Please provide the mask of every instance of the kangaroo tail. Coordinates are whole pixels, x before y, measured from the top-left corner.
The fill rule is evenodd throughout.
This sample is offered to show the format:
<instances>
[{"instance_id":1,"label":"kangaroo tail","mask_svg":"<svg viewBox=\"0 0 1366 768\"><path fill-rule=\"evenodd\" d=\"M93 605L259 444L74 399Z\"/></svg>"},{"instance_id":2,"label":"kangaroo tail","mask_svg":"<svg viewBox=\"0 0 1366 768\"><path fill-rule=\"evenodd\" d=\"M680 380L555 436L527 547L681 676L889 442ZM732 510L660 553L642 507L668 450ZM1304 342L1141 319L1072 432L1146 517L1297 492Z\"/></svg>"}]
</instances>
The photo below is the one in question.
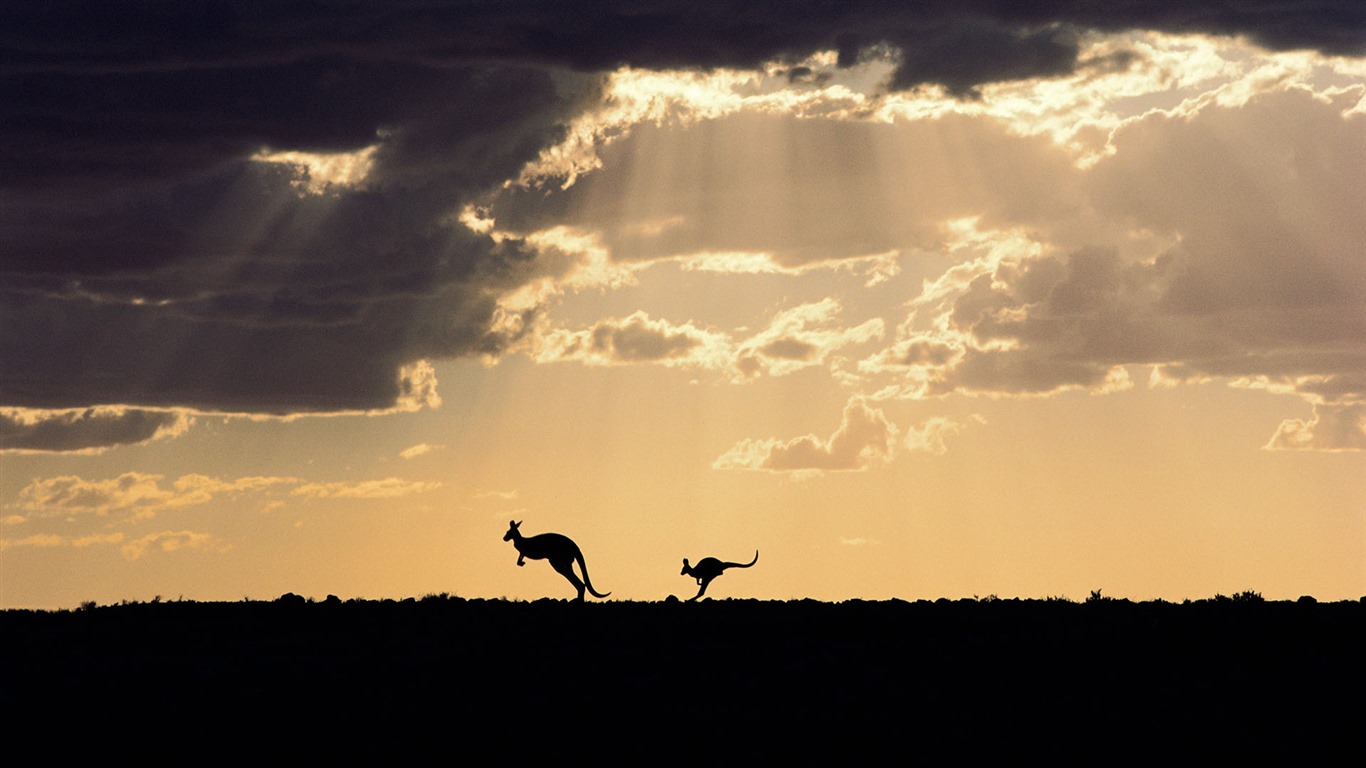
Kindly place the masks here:
<instances>
[{"instance_id":1,"label":"kangaroo tail","mask_svg":"<svg viewBox=\"0 0 1366 768\"><path fill-rule=\"evenodd\" d=\"M756 555L754 559L748 563L739 563L727 562L723 564L727 568L735 567L746 568L753 566L757 562L758 556L758 552L756 549Z\"/></svg>"},{"instance_id":2,"label":"kangaroo tail","mask_svg":"<svg viewBox=\"0 0 1366 768\"><path fill-rule=\"evenodd\" d=\"M587 569L585 560L580 551L576 556L580 569L583 574L583 579L586 589L594 596L601 599L608 597L611 593L600 593L592 586Z\"/></svg>"}]
</instances>

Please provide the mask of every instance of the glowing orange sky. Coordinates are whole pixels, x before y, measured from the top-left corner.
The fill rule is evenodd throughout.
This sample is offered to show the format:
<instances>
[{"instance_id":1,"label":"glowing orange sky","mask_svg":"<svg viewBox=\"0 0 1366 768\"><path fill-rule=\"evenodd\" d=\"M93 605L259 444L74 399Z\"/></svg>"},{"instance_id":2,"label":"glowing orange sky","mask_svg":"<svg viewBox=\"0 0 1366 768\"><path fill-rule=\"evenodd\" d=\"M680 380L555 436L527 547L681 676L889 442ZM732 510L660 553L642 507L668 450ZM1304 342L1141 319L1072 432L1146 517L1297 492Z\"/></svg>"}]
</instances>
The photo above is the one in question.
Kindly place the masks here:
<instances>
[{"instance_id":1,"label":"glowing orange sky","mask_svg":"<svg viewBox=\"0 0 1366 768\"><path fill-rule=\"evenodd\" d=\"M806 81L785 71L617 72L599 108L585 110L561 143L449 220L479 236L525 245L535 260L490 290L500 329L519 341L496 355L414 361L402 369L405 389L390 408L273 416L185 406L145 441L102 451L11 450L0 461L0 607L71 607L82 601L269 598L281 594L381 598L444 592L469 597L571 597L568 585L543 562L519 568L502 532L516 518L526 534L560 531L581 543L595 586L627 601L691 595L696 586L677 573L682 557L761 561L715 581L708 596L828 600L975 596L1195 598L1255 589L1268 598L1354 599L1366 593L1366 411L1360 399L1366 305L1366 73L1362 60L1266 51L1226 39L1138 34L1091 39L1093 57L1136 50L1138 65L993 85L966 102L933 89L886 94L887 61L836 71L833 52L811 57ZM364 187L375 146L330 155L267 147L255 160L310 171L296 196ZM13 417L38 423L54 414L22 408Z\"/></svg>"}]
</instances>

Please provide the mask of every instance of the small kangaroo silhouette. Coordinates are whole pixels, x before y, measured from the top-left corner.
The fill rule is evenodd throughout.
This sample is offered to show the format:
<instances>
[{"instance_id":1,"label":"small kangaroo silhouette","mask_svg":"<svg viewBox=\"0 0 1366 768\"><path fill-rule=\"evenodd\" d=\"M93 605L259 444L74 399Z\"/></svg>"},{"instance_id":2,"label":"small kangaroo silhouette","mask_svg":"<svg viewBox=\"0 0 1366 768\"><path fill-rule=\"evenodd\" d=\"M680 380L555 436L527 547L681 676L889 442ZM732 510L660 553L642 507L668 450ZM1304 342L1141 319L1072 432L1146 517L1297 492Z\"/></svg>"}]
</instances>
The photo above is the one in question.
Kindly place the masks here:
<instances>
[{"instance_id":1,"label":"small kangaroo silhouette","mask_svg":"<svg viewBox=\"0 0 1366 768\"><path fill-rule=\"evenodd\" d=\"M526 558L537 559L547 559L555 570L567 579L577 589L577 602L584 602L585 587L594 597L607 598L611 593L599 593L591 585L584 558L577 544L569 537L556 533L544 533L528 537L523 536L519 530L520 522L510 520L510 527L502 540L512 542L519 555L516 565L524 567ZM572 567L575 561L584 578L579 580Z\"/></svg>"},{"instance_id":2,"label":"small kangaroo silhouette","mask_svg":"<svg viewBox=\"0 0 1366 768\"><path fill-rule=\"evenodd\" d=\"M699 592L688 601L694 601L702 597L711 581L722 574L727 568L747 568L753 566L757 561L759 554L757 550L755 557L750 563L745 564L730 562L725 562L713 557L706 557L699 561L696 566L690 566L688 558L684 558L681 574L694 577L699 585Z\"/></svg>"}]
</instances>

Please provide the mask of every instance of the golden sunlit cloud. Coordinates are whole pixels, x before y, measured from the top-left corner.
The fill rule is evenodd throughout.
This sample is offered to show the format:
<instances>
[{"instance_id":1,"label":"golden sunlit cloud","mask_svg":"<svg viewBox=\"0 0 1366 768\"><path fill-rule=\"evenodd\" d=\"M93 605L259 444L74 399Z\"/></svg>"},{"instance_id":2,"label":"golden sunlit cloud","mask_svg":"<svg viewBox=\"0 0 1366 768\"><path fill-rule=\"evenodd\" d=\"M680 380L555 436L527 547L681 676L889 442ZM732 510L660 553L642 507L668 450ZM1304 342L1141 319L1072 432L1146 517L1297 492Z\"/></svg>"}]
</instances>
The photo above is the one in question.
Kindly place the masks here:
<instances>
[{"instance_id":1,"label":"golden sunlit cloud","mask_svg":"<svg viewBox=\"0 0 1366 768\"><path fill-rule=\"evenodd\" d=\"M1366 405L1355 404L1344 406L1315 405L1313 418L1309 420L1290 419L1284 420L1264 449L1271 450L1366 451Z\"/></svg>"},{"instance_id":2,"label":"golden sunlit cloud","mask_svg":"<svg viewBox=\"0 0 1366 768\"><path fill-rule=\"evenodd\" d=\"M829 438L824 439L811 435L785 440L778 438L744 440L715 460L712 467L719 470L756 470L789 474L795 477L804 478L830 471L861 471L888 463L895 454L898 430L880 410L869 407L863 399L855 397L846 404L840 426Z\"/></svg>"},{"instance_id":3,"label":"golden sunlit cloud","mask_svg":"<svg viewBox=\"0 0 1366 768\"><path fill-rule=\"evenodd\" d=\"M185 475L172 482L169 487L163 486L164 475L129 472L108 480L85 480L77 476L64 476L35 480L19 492L21 508L46 515L67 514L88 514L104 517L116 512L130 513L133 519L147 519L164 510L205 504L217 497L225 495L232 496L264 490L276 485L298 483L294 478L249 477L226 481L202 475Z\"/></svg>"},{"instance_id":4,"label":"golden sunlit cloud","mask_svg":"<svg viewBox=\"0 0 1366 768\"><path fill-rule=\"evenodd\" d=\"M1357 62L1301 53L1269 54L1236 40L1137 33L1093 36L1084 41L1080 67L1071 75L983 85L978 99L954 99L934 87L899 93L842 90L838 99L868 99L866 110L820 112L822 120L927 123L957 116L956 128L995 125L967 146L1005 146L1001 125L1015 135L1051 138L1019 147L1073 163L1019 166L1048 173L1038 191L1059 185L1058 200L992 202L1044 218L1056 212L1074 220L1037 227L1028 215L977 214L941 219L938 250L952 265L925 280L889 346L851 365L828 358L817 338L771 330L742 341L739 331L707 328L715 354L699 355L699 329L638 313L632 324L610 319L582 331L556 330L540 333L541 361L574 359L601 365L629 362L717 368L728 345L734 381L824 364L846 386L866 385L875 399L936 397L954 393L1001 398L1045 397L1074 389L1103 394L1133 387L1131 367L1148 366L1157 382L1207 375L1181 359L1247 343L1188 310L1176 313L1163 304L1174 282L1195 273L1183 301L1218 303L1218 284L1203 285L1200 270L1225 271L1234 257L1264 259L1268 274L1284 270L1263 242L1308 245L1328 257L1352 251L1347 230L1334 218L1342 200L1297 203L1282 232L1275 217L1261 216L1255 226L1269 228L1229 254L1194 247L1219 239L1218 221L1240 221L1238 209L1197 215L1191 201L1170 213L1168 200L1195 195L1206 206L1227 196L1211 193L1208 180L1237 177L1225 160L1243 160L1278 190L1293 193L1313 180L1325 195L1351 187L1352 167L1342 167L1339 178L1281 162L1309 163L1310 150L1281 161L1262 149L1279 133L1247 126L1282 126L1297 104L1304 124L1321 130L1327 142L1346 140L1352 129L1310 120L1335 114L1345 123L1363 102ZM813 117L792 105L820 100L831 79L809 77L795 101L771 98L778 69L708 79L692 73L671 84L664 72L640 80L619 72L624 101L637 107L615 113L612 138L621 138L631 120L659 123L661 103L678 109L683 123L757 112ZM869 261L867 288L898 275L901 253L787 265L766 248L670 251L667 247L633 259L646 264L675 263L682 271L800 278ZM663 234L699 225L663 206L614 224L618 232ZM573 234L592 245L594 264L613 263L603 240L581 225ZM1165 177L1190 189L1168 188L1152 169L1173 145L1181 158ZM884 319L876 317L839 337L864 342ZM762 244L761 224L741 218L734 223L751 243ZM1311 231L1320 243L1288 229L1293 220L1321 222ZM1018 170L998 157L976 173L989 174ZM1233 362L1215 358L1213 365L1248 379ZM1329 261L1329 272L1349 277L1352 266ZM1147 211L1138 223L1115 215L1121 211ZM1217 172L1197 173L1192 165L1218 161ZM1331 310L1307 306L1303 321L1322 324L1311 315ZM1265 286L1248 284L1243 296L1262 296ZM868 60L863 75L893 63ZM1282 390L1310 397L1312 389L1299 385ZM1297 445L1320 447L1327 443L1300 436ZM973 205L961 204L943 211L969 214ZM545 306L554 289L541 289L536 298ZM1197 152L1201 146L1225 146L1226 152ZM641 272L612 286L634 286ZM1273 333L1296 333L1289 321ZM1241 138L1211 145L1216 136Z\"/></svg>"},{"instance_id":5,"label":"golden sunlit cloud","mask_svg":"<svg viewBox=\"0 0 1366 768\"><path fill-rule=\"evenodd\" d=\"M457 221L472 231L479 234L489 234L493 232L496 224L487 207L474 204L467 204L457 215Z\"/></svg>"},{"instance_id":6,"label":"golden sunlit cloud","mask_svg":"<svg viewBox=\"0 0 1366 768\"><path fill-rule=\"evenodd\" d=\"M291 184L303 194L326 194L330 189L340 187L353 188L362 185L373 167L378 145L373 145L357 151L341 153L314 153L295 151L272 151L265 148L250 159L257 162L277 164L294 169L297 177Z\"/></svg>"},{"instance_id":7,"label":"golden sunlit cloud","mask_svg":"<svg viewBox=\"0 0 1366 768\"><path fill-rule=\"evenodd\" d=\"M893 58L868 58L854 70L837 70L830 52L802 64L810 74L799 83L788 77L791 65L774 65L749 72L614 72L603 109L584 116L569 141L528 168L522 180L558 176L571 185L580 173L597 167L596 150L626 135L634 124L717 120L743 113L770 113L812 118L900 123L938 120L950 114L998 123L1019 136L1047 136L1085 171L1115 152L1116 135L1158 115L1191 119L1213 109L1234 109L1270 92L1314 85L1346 115L1361 105L1362 86L1349 82L1360 63L1301 53L1267 54L1241 41L1211 37L1136 33L1088 36L1074 74L983 85L979 99L960 100L935 87L888 94L881 87L895 65ZM1056 254L1058 246L1026 227L989 227L977 215L943 221L942 251L958 263L924 285L891 347L832 374L851 384L855 370L860 376L898 375L902 382L877 388L878 396L924 397L957 391L994 396L1040 396L1077 387L1105 393L1133 386L1123 365L1073 359L1073 351L1025 343L1024 332L1040 332L1062 318L1043 315L1011 285L1025 273L1044 274L1035 264ZM722 331L708 330L717 354L696 355L700 336L658 319L646 335L642 312L631 330L653 342L634 354L618 354L609 347L622 331L620 321L606 320L586 331L553 330L539 335L539 361L574 359L601 365L625 362L715 367L727 342L736 349L733 366L739 382L763 370L757 350L769 352L772 375L826 361L809 339L753 339L740 343ZM807 276L821 269L866 270L868 288L899 274L899 250L865 257L784 265L769 250L706 250L654 258L638 264L676 263L682 270L726 274ZM621 288L635 284L641 266L615 265L601 238L587 231L560 229L543 236L542 242L579 255L582 270L525 290L521 305L543 307L561 293L555 281ZM622 224L622 232L663 234L687 224L682 217L665 215ZM1181 232L1138 231L1124 247L1142 242L1150 259L1180 239ZM980 323L964 322L973 309L982 312ZM1000 302L1002 306L973 308L973 301ZM838 107L817 107L825 99Z\"/></svg>"},{"instance_id":8,"label":"golden sunlit cloud","mask_svg":"<svg viewBox=\"0 0 1366 768\"><path fill-rule=\"evenodd\" d=\"M677 257L667 257L658 261L676 260L682 270L732 274L781 274L799 276L822 270L843 271L866 276L865 287L871 287L885 282L900 273L899 259L902 253L895 251L837 259L809 261L798 266L786 266L777 262L771 253L734 251L730 252L705 251Z\"/></svg>"},{"instance_id":9,"label":"golden sunlit cloud","mask_svg":"<svg viewBox=\"0 0 1366 768\"><path fill-rule=\"evenodd\" d=\"M131 561L140 559L153 550L168 553L180 550L226 552L231 548L210 534L187 531L163 531L147 535L122 545L120 551L124 558Z\"/></svg>"},{"instance_id":10,"label":"golden sunlit cloud","mask_svg":"<svg viewBox=\"0 0 1366 768\"><path fill-rule=\"evenodd\" d=\"M106 546L118 546L124 559L135 562L153 552L171 553L182 550L217 552L221 553L230 550L230 546L211 534L181 530L156 532L131 540L121 532L72 537L48 534L41 534L13 540L0 539L0 551L21 548L51 549L68 546L77 549Z\"/></svg>"},{"instance_id":11,"label":"golden sunlit cloud","mask_svg":"<svg viewBox=\"0 0 1366 768\"><path fill-rule=\"evenodd\" d=\"M772 255L766 252L719 252L705 251L676 258L684 271L701 271L736 274L776 274L787 271L773 260Z\"/></svg>"},{"instance_id":12,"label":"golden sunlit cloud","mask_svg":"<svg viewBox=\"0 0 1366 768\"><path fill-rule=\"evenodd\" d=\"M566 189L582 175L602 166L598 150L627 135L636 124L686 124L702 120L712 120L745 111L841 119L868 119L876 116L877 96L893 67L891 58L872 58L849 67L836 67L836 52L823 50L798 63L773 63L748 71L729 69L657 71L623 68L609 74L601 107L578 117L561 142L542 151L538 159L526 166L512 186L536 186L554 178ZM805 68L818 76L792 79L792 71Z\"/></svg>"},{"instance_id":13,"label":"golden sunlit cloud","mask_svg":"<svg viewBox=\"0 0 1366 768\"><path fill-rule=\"evenodd\" d=\"M405 412L409 413L418 411L424 408L439 408L442 402L437 390L438 383L434 367L428 360L420 360L404 366L399 370L400 393L393 407L377 413Z\"/></svg>"},{"instance_id":14,"label":"golden sunlit cloud","mask_svg":"<svg viewBox=\"0 0 1366 768\"><path fill-rule=\"evenodd\" d=\"M522 338L523 342L511 344L510 349L527 349L536 347L534 336L543 319L542 314L547 306L568 291L581 291L591 289L615 289L635 284L637 272L648 267L648 263L626 264L614 262L597 234L566 226L561 226L525 235L493 231L492 236L498 240L519 238L538 254L539 276L527 280L520 286L499 296L491 331L507 338Z\"/></svg>"},{"instance_id":15,"label":"golden sunlit cloud","mask_svg":"<svg viewBox=\"0 0 1366 768\"><path fill-rule=\"evenodd\" d=\"M649 264L615 262L598 234L567 226L558 226L553 228L532 233L525 236L526 243L538 251L545 269L554 281L553 292L544 287L539 289L537 301L544 301L546 297L563 289L582 290L593 288L616 289L636 284L636 274ZM536 285L530 282L525 290Z\"/></svg>"},{"instance_id":16,"label":"golden sunlit cloud","mask_svg":"<svg viewBox=\"0 0 1366 768\"><path fill-rule=\"evenodd\" d=\"M81 536L69 537L53 534L37 534L18 539L0 539L0 552L8 549L29 548L49 549L69 546L76 549L83 549L91 547L117 545L123 542L127 538L123 532L113 532Z\"/></svg>"},{"instance_id":17,"label":"golden sunlit cloud","mask_svg":"<svg viewBox=\"0 0 1366 768\"><path fill-rule=\"evenodd\" d=\"M1210 104L1237 108L1261 93L1322 80L1329 91L1361 75L1361 61L1306 52L1268 52L1235 38L1135 32L1113 35L1089 34L1083 42L1076 71L1069 76L1016 80L982 85L979 99L967 101L953 98L938 87L884 95L876 100L872 119L887 121L935 119L951 113L998 120L1021 136L1044 135L1073 154L1079 168L1088 168L1116 151L1110 139L1122 126L1157 110L1175 116L1191 114Z\"/></svg>"},{"instance_id":18,"label":"golden sunlit cloud","mask_svg":"<svg viewBox=\"0 0 1366 768\"><path fill-rule=\"evenodd\" d=\"M400 457L406 459L412 459L436 451L442 450L447 446L441 445L434 445L425 443L421 443L410 447L400 452Z\"/></svg>"},{"instance_id":19,"label":"golden sunlit cloud","mask_svg":"<svg viewBox=\"0 0 1366 768\"><path fill-rule=\"evenodd\" d=\"M114 532L112 533L106 533L75 537L70 539L69 544L73 547L78 549L96 546L116 545L122 543L126 539L126 535L122 532Z\"/></svg>"},{"instance_id":20,"label":"golden sunlit cloud","mask_svg":"<svg viewBox=\"0 0 1366 768\"><path fill-rule=\"evenodd\" d=\"M591 328L581 331L553 330L536 337L532 358L540 362L573 360L590 365L612 365L652 363L670 366L719 368L729 357L729 341L724 335L696 327L691 323L672 325L666 321L652 319L642 311L623 318L602 320Z\"/></svg>"},{"instance_id":21,"label":"golden sunlit cloud","mask_svg":"<svg viewBox=\"0 0 1366 768\"><path fill-rule=\"evenodd\" d=\"M650 71L624 68L610 74L602 107L579 118L561 143L549 148L524 169L516 185L534 185L555 177L567 188L583 174L601 167L598 150L628 134L635 124L713 120L743 112L781 114L807 118L885 122L933 120L954 114L1000 121L1021 136L1043 135L1073 154L1082 169L1115 152L1109 137L1127 121L1138 119L1149 110L1191 111L1210 101L1233 107L1267 90L1319 78L1361 78L1361 61L1304 52L1266 52L1241 39L1135 31L1121 34L1089 33L1081 41L1077 69L1070 75L1020 79L981 85L977 99L961 100L940 86L924 86L905 91L888 91L886 86L897 64L895 55L865 57L855 66L837 67L835 51L817 52L801 63L770 63L754 70ZM793 70L809 71L812 77L793 79Z\"/></svg>"},{"instance_id":22,"label":"golden sunlit cloud","mask_svg":"<svg viewBox=\"0 0 1366 768\"><path fill-rule=\"evenodd\" d=\"M441 487L443 483L411 481L391 477L386 479L356 482L307 483L292 490L290 495L298 497L364 499L397 498L431 491Z\"/></svg>"},{"instance_id":23,"label":"golden sunlit cloud","mask_svg":"<svg viewBox=\"0 0 1366 768\"><path fill-rule=\"evenodd\" d=\"M62 536L50 534L37 534L17 539L0 539L0 551L4 551L19 548L52 548L64 546L68 544L67 540Z\"/></svg>"},{"instance_id":24,"label":"golden sunlit cloud","mask_svg":"<svg viewBox=\"0 0 1366 768\"><path fill-rule=\"evenodd\" d=\"M908 427L905 443L907 449L914 452L924 452L936 455L944 455L948 450L946 440L948 436L959 432L967 425L945 417L932 417L918 427ZM986 420L977 414L970 418L970 423L985 424Z\"/></svg>"},{"instance_id":25,"label":"golden sunlit cloud","mask_svg":"<svg viewBox=\"0 0 1366 768\"><path fill-rule=\"evenodd\" d=\"M519 493L514 489L509 491L482 491L474 494L474 499L490 499L488 498L507 500L513 500L518 498Z\"/></svg>"},{"instance_id":26,"label":"golden sunlit cloud","mask_svg":"<svg viewBox=\"0 0 1366 768\"><path fill-rule=\"evenodd\" d=\"M849 345L860 344L881 338L884 332L883 320L875 318L851 328L838 327L835 321L842 307L835 299L826 299L819 302L802 305L778 313L766 329L738 345L733 364L735 370L743 380L759 375L780 376L813 366L824 365L833 353Z\"/></svg>"},{"instance_id":27,"label":"golden sunlit cloud","mask_svg":"<svg viewBox=\"0 0 1366 768\"><path fill-rule=\"evenodd\" d=\"M920 294L908 303L909 314L897 331L897 338L891 346L860 361L857 367L862 374L894 373L905 378L899 385L902 397L918 398L925 395L931 383L940 379L941 372L958 364L969 348L998 348L1008 346L1004 340L979 339L955 326L954 314L961 311L961 302L977 284L1001 270L1014 270L1021 264L1041 257L1046 249L1022 229L1002 230L980 229L977 217L945 221L942 230L945 249L957 262L932 281L925 281ZM889 391L883 391L878 398L889 397Z\"/></svg>"}]
</instances>

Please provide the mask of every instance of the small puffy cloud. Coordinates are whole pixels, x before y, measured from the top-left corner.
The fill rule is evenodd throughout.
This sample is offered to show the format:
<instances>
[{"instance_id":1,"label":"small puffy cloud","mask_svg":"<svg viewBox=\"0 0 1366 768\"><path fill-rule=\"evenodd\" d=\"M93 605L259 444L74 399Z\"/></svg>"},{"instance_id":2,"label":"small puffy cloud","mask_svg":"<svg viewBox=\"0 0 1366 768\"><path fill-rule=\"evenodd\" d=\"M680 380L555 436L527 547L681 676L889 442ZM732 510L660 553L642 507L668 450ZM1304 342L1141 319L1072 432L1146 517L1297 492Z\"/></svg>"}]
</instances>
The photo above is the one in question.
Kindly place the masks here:
<instances>
[{"instance_id":1,"label":"small puffy cloud","mask_svg":"<svg viewBox=\"0 0 1366 768\"><path fill-rule=\"evenodd\" d=\"M349 152L319 153L291 151L280 152L262 151L252 157L254 161L279 164L292 168L298 176L292 183L301 193L324 194L337 189L359 187L372 169L378 145L371 145L360 150Z\"/></svg>"},{"instance_id":2,"label":"small puffy cloud","mask_svg":"<svg viewBox=\"0 0 1366 768\"><path fill-rule=\"evenodd\" d=\"M120 407L96 407L83 409L49 410L14 408L0 408L0 451L67 452L97 453L116 446L142 444L184 434L194 422L193 417L181 410L162 411Z\"/></svg>"},{"instance_id":3,"label":"small puffy cloud","mask_svg":"<svg viewBox=\"0 0 1366 768\"><path fill-rule=\"evenodd\" d=\"M26 537L14 539L0 539L0 551L21 548L53 548L67 545L68 541L64 537L53 534L36 534Z\"/></svg>"},{"instance_id":4,"label":"small puffy cloud","mask_svg":"<svg viewBox=\"0 0 1366 768\"><path fill-rule=\"evenodd\" d=\"M210 534L188 531L164 531L150 534L128 542L119 547L124 559L132 561L139 560L153 550L168 553L184 550L222 552L230 548L220 540Z\"/></svg>"},{"instance_id":5,"label":"small puffy cloud","mask_svg":"<svg viewBox=\"0 0 1366 768\"><path fill-rule=\"evenodd\" d=\"M160 486L164 476L130 472L113 479L88 481L76 476L63 476L36 480L21 490L19 495L22 507L29 510L53 513L108 515L112 511L131 509L151 510L167 506L175 496L173 492Z\"/></svg>"},{"instance_id":6,"label":"small puffy cloud","mask_svg":"<svg viewBox=\"0 0 1366 768\"><path fill-rule=\"evenodd\" d=\"M383 498L395 498L427 492L440 487L442 483L432 482L409 481L398 478L391 477L386 479L358 482L306 483L292 490L290 496L316 498L371 499Z\"/></svg>"},{"instance_id":7,"label":"small puffy cloud","mask_svg":"<svg viewBox=\"0 0 1366 768\"><path fill-rule=\"evenodd\" d=\"M832 298L792 308L779 313L764 330L738 345L733 366L739 378L744 379L760 375L780 376L808 367L825 364L832 353L848 345L864 343L882 337L884 330L883 320L874 318L852 328L839 327L835 321L842 306Z\"/></svg>"},{"instance_id":8,"label":"small puffy cloud","mask_svg":"<svg viewBox=\"0 0 1366 768\"><path fill-rule=\"evenodd\" d=\"M71 547L77 549L96 547L117 546L125 560L136 561L154 552L168 553L182 551L225 552L231 547L217 537L207 533L183 530L154 532L131 540L124 532L101 533L83 536L70 537L52 534L42 534L16 539L0 539L0 551L21 548L48 548Z\"/></svg>"},{"instance_id":9,"label":"small puffy cloud","mask_svg":"<svg viewBox=\"0 0 1366 768\"><path fill-rule=\"evenodd\" d=\"M205 504L218 496L260 491L275 485L299 482L292 478L264 477L248 477L228 481L197 474L185 475L167 485L163 475L129 472L108 480L86 480L78 476L62 476L35 480L19 492L20 507L45 516L91 514L103 517L115 513L126 513L137 519L152 517L162 510Z\"/></svg>"},{"instance_id":10,"label":"small puffy cloud","mask_svg":"<svg viewBox=\"0 0 1366 768\"><path fill-rule=\"evenodd\" d=\"M1366 451L1366 405L1356 404L1344 406L1315 405L1313 418L1309 420L1290 419L1284 420L1265 448L1269 450L1354 451Z\"/></svg>"},{"instance_id":11,"label":"small puffy cloud","mask_svg":"<svg viewBox=\"0 0 1366 768\"><path fill-rule=\"evenodd\" d=\"M925 452L937 455L941 455L947 452L946 438L961 431L966 425L945 417L934 417L929 419L920 426L908 428L905 443L907 449L914 452ZM985 419L974 415L969 421L979 424L985 423Z\"/></svg>"},{"instance_id":12,"label":"small puffy cloud","mask_svg":"<svg viewBox=\"0 0 1366 768\"><path fill-rule=\"evenodd\" d=\"M724 335L697 327L690 322L677 325L654 319L642 311L620 319L606 319L585 330L577 331L558 329L546 332L537 338L532 357L541 362L574 360L593 365L616 365L650 363L677 366L717 367L726 359L729 343Z\"/></svg>"},{"instance_id":13,"label":"small puffy cloud","mask_svg":"<svg viewBox=\"0 0 1366 768\"><path fill-rule=\"evenodd\" d=\"M77 476L63 476L34 480L19 492L18 508L41 517L91 515L99 517L122 516L135 521L148 519L166 510L204 505L222 498L234 498L253 493L267 493L276 488L293 486L289 493L291 497L348 499L367 498L395 498L434 490L442 485L438 482L421 482L390 478L360 482L306 483L296 477L246 477L228 480L197 474L187 474L169 482L162 475L128 472L114 478L102 480L87 480ZM280 500L268 498L262 511L270 511L284 505Z\"/></svg>"},{"instance_id":14,"label":"small puffy cloud","mask_svg":"<svg viewBox=\"0 0 1366 768\"><path fill-rule=\"evenodd\" d=\"M519 497L519 492L515 490L504 491L491 490L487 491L481 491L474 494L474 499L490 499L513 500Z\"/></svg>"},{"instance_id":15,"label":"small puffy cloud","mask_svg":"<svg viewBox=\"0 0 1366 768\"><path fill-rule=\"evenodd\" d=\"M845 347L878 339L884 334L884 322L876 317L853 327L842 327L837 320L842 306L832 298L783 310L773 317L766 328L739 342L726 333L702 328L691 322L677 324L651 317L642 310L624 318L606 318L583 330L554 329L540 331L529 348L531 356L539 362L575 361L590 365L652 364L723 371L732 381L741 382L763 375L780 376L813 366L827 365L835 352Z\"/></svg>"},{"instance_id":16,"label":"small puffy cloud","mask_svg":"<svg viewBox=\"0 0 1366 768\"><path fill-rule=\"evenodd\" d=\"M421 360L401 366L398 373L399 387L394 406L388 410L400 412L415 412L424 408L439 408L442 402L437 390L438 383L434 367L426 360Z\"/></svg>"},{"instance_id":17,"label":"small puffy cloud","mask_svg":"<svg viewBox=\"0 0 1366 768\"><path fill-rule=\"evenodd\" d=\"M549 284L543 286L532 280L522 292L529 290L544 295L551 292L561 290L561 286L574 290L583 290L593 288L618 288L635 284L641 265L614 261L597 233L561 225L527 235L524 239L527 246L535 249L539 268L546 277Z\"/></svg>"},{"instance_id":18,"label":"small puffy cloud","mask_svg":"<svg viewBox=\"0 0 1366 768\"><path fill-rule=\"evenodd\" d=\"M122 532L111 532L72 537L65 542L78 549L96 546L118 545L125 541L126 535Z\"/></svg>"},{"instance_id":19,"label":"small puffy cloud","mask_svg":"<svg viewBox=\"0 0 1366 768\"><path fill-rule=\"evenodd\" d=\"M785 265L776 260L772 254L764 252L714 252L706 251L673 258L682 270L730 274L782 274L798 276L818 271L848 272L863 275L865 279L865 288L880 284L900 273L899 251L892 250L882 253L823 261L815 260L795 266ZM683 217L679 216L673 219L681 222Z\"/></svg>"},{"instance_id":20,"label":"small puffy cloud","mask_svg":"<svg viewBox=\"0 0 1366 768\"><path fill-rule=\"evenodd\" d=\"M785 440L778 438L744 440L714 461L713 468L722 470L743 469L802 475L822 473L828 471L859 471L888 462L894 455L898 431L880 410L869 407L863 399L855 397L846 404L840 426L830 437L824 439L811 435Z\"/></svg>"},{"instance_id":21,"label":"small puffy cloud","mask_svg":"<svg viewBox=\"0 0 1366 768\"><path fill-rule=\"evenodd\" d=\"M400 452L400 457L404 459L411 459L436 451L443 450L446 446L442 445L434 445L425 443L421 443L410 447Z\"/></svg>"}]
</instances>

